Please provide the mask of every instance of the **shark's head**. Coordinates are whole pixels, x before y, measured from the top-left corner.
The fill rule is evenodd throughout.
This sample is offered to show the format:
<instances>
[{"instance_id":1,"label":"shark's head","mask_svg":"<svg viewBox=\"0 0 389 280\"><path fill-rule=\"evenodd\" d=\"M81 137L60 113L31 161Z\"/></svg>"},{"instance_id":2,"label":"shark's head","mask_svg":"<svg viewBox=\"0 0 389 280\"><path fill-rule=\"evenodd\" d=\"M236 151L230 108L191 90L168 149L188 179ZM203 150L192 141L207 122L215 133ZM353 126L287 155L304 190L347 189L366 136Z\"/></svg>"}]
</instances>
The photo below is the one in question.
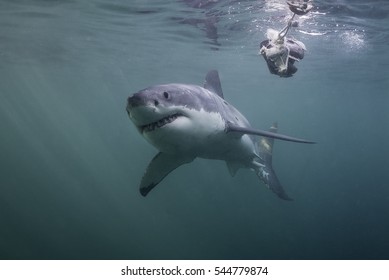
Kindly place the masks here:
<instances>
[{"instance_id":1,"label":"shark's head","mask_svg":"<svg viewBox=\"0 0 389 280\"><path fill-rule=\"evenodd\" d=\"M198 95L195 90L200 90L191 86L183 87L182 85L169 84L163 85L153 86L142 90L127 99L127 107L126 109L131 120L142 135L151 133L169 127L171 128L186 121L190 121L191 116L190 111L195 110L200 110L200 101Z\"/></svg>"},{"instance_id":2,"label":"shark's head","mask_svg":"<svg viewBox=\"0 0 389 280\"><path fill-rule=\"evenodd\" d=\"M129 117L143 137L144 137L155 146L161 150L165 146L174 141L174 145L181 141L182 145L186 142L189 138L207 134L211 130L217 129L222 126L219 113L217 113L217 106L214 99L215 94L199 86L179 84L168 84L153 86L142 90L129 97L127 101L127 110ZM212 126L210 122L216 124Z\"/></svg>"},{"instance_id":3,"label":"shark's head","mask_svg":"<svg viewBox=\"0 0 389 280\"><path fill-rule=\"evenodd\" d=\"M161 86L159 87L153 87L147 88L136 93L127 99L127 107L126 109L129 117L142 135L155 132L155 130L162 129L168 125L172 125L178 118L188 118L177 106L171 106L175 103L173 100L177 98L177 92Z\"/></svg>"}]
</instances>

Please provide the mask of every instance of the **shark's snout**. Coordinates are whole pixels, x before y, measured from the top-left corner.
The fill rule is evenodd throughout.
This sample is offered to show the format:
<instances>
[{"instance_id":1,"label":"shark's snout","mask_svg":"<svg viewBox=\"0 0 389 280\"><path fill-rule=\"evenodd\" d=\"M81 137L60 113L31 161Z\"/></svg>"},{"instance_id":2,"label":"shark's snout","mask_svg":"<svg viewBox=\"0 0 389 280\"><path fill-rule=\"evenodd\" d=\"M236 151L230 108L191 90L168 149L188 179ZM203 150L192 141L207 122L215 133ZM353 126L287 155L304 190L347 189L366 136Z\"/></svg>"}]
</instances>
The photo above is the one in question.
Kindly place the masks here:
<instances>
[{"instance_id":1,"label":"shark's snout","mask_svg":"<svg viewBox=\"0 0 389 280\"><path fill-rule=\"evenodd\" d=\"M155 102L142 92L138 92L127 98L127 103L126 110L130 119L141 132L143 132L144 128L160 119L160 116L158 115L156 106Z\"/></svg>"},{"instance_id":2,"label":"shark's snout","mask_svg":"<svg viewBox=\"0 0 389 280\"><path fill-rule=\"evenodd\" d=\"M154 95L149 92L145 92L141 91L141 92L136 93L132 96L130 96L127 100L127 110L129 110L133 108L143 106L154 107L158 107L160 104L160 98L154 94Z\"/></svg>"},{"instance_id":3,"label":"shark's snout","mask_svg":"<svg viewBox=\"0 0 389 280\"><path fill-rule=\"evenodd\" d=\"M140 106L140 105L144 104L144 100L137 94L133 94L135 95L128 97L127 102L127 108L130 109L134 107Z\"/></svg>"}]
</instances>

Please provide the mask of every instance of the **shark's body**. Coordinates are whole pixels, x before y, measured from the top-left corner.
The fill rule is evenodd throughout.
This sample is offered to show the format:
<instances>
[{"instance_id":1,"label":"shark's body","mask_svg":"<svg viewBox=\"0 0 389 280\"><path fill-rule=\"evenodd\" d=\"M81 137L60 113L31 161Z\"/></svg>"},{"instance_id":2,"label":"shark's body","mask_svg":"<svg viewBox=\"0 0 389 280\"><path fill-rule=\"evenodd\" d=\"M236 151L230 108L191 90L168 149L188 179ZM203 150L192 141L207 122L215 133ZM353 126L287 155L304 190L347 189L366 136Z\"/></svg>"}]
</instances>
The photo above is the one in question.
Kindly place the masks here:
<instances>
[{"instance_id":1,"label":"shark's body","mask_svg":"<svg viewBox=\"0 0 389 280\"><path fill-rule=\"evenodd\" d=\"M163 178L180 165L191 162L197 157L201 158L222 160L226 162L231 175L234 175L239 168L246 168L254 170L258 177L262 179L266 185L282 199L290 200L278 180L272 168L272 154L273 138L296 142L308 143L312 142L275 133L277 129L276 125L271 128L270 132L254 129L250 125L247 119L234 107L224 100L219 77L217 71L213 70L207 74L204 87L194 85L176 84L170 84L154 86L142 90L128 98L127 109L130 118L144 138L160 151L151 161L141 182L140 191L143 197L160 182ZM261 135L261 140L257 141L255 135Z\"/></svg>"}]
</instances>

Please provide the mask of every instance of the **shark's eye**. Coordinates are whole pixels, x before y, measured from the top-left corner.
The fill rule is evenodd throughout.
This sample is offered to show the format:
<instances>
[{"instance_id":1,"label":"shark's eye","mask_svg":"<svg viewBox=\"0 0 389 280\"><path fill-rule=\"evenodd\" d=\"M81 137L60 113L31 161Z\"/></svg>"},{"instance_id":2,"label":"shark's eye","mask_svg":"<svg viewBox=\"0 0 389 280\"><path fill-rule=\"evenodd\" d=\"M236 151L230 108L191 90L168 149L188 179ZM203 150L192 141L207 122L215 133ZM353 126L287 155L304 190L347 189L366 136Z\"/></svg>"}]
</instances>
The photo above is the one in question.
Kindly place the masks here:
<instances>
[{"instance_id":1,"label":"shark's eye","mask_svg":"<svg viewBox=\"0 0 389 280\"><path fill-rule=\"evenodd\" d=\"M164 93L163 91L163 94L166 100L167 99L169 98L169 93L165 91Z\"/></svg>"}]
</instances>

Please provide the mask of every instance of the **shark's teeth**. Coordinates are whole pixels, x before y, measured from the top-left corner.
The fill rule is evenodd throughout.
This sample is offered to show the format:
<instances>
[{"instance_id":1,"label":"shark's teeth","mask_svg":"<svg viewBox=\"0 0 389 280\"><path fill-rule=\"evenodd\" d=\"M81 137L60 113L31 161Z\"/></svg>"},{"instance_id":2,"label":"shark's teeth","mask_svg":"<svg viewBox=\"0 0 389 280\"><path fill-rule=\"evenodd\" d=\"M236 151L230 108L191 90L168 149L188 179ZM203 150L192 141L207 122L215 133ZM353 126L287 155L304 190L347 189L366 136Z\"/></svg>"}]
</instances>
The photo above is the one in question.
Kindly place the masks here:
<instances>
[{"instance_id":1,"label":"shark's teeth","mask_svg":"<svg viewBox=\"0 0 389 280\"><path fill-rule=\"evenodd\" d=\"M182 115L178 114L173 114L157 121L140 127L143 133L144 132L149 132L154 130L174 121L175 120L180 116Z\"/></svg>"}]
</instances>

